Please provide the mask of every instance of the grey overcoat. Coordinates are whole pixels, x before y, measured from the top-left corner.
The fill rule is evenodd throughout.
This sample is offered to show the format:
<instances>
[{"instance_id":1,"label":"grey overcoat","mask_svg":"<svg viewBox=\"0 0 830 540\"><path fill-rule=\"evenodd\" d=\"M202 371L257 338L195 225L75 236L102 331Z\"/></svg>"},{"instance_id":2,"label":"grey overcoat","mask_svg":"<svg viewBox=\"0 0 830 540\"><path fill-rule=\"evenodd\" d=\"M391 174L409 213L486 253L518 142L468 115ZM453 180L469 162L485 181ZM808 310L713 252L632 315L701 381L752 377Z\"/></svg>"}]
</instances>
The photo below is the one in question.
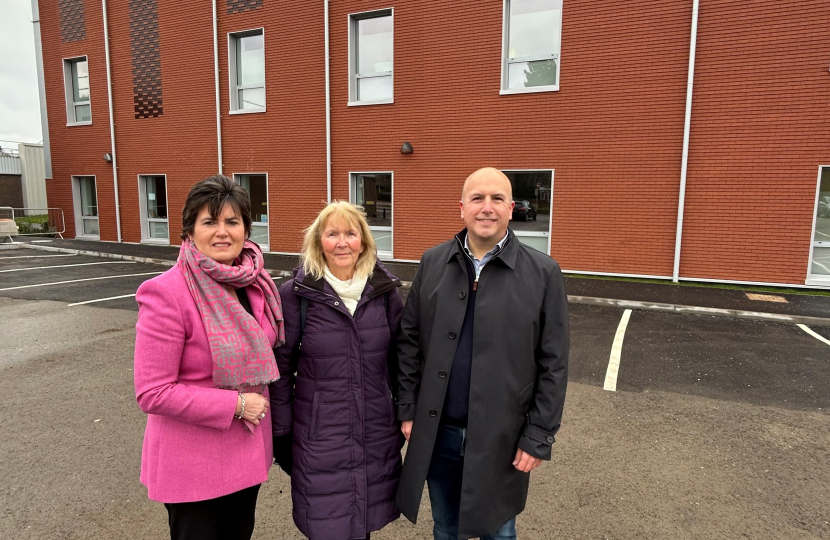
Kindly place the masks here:
<instances>
[{"instance_id":1,"label":"grey overcoat","mask_svg":"<svg viewBox=\"0 0 830 540\"><path fill-rule=\"evenodd\" d=\"M525 508L530 473L519 472L511 465L518 447L538 458L550 460L553 439L560 426L566 390L569 341L566 292L559 265L551 258L519 242L511 231L509 240L495 258L484 267L478 280L473 330L473 352L467 436L463 474L459 532L461 539L489 535ZM425 251L412 285L401 324L397 401L397 419L414 421L395 503L406 517L415 523L443 408L448 379L469 297L468 269L462 245L466 229L452 240Z\"/></svg>"}]
</instances>

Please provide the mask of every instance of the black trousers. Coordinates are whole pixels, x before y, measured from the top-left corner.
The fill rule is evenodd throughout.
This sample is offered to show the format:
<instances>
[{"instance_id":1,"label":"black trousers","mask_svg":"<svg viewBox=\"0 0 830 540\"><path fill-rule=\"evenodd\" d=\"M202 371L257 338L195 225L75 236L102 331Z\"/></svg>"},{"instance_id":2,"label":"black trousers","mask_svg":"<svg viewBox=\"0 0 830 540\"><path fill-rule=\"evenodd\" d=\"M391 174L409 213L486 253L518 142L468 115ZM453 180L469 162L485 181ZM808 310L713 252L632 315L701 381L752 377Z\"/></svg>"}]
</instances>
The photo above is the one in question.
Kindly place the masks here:
<instances>
[{"instance_id":1,"label":"black trousers","mask_svg":"<svg viewBox=\"0 0 830 540\"><path fill-rule=\"evenodd\" d=\"M260 484L211 500L181 503L165 503L168 512L171 540L250 540L254 530L256 503Z\"/></svg>"}]
</instances>

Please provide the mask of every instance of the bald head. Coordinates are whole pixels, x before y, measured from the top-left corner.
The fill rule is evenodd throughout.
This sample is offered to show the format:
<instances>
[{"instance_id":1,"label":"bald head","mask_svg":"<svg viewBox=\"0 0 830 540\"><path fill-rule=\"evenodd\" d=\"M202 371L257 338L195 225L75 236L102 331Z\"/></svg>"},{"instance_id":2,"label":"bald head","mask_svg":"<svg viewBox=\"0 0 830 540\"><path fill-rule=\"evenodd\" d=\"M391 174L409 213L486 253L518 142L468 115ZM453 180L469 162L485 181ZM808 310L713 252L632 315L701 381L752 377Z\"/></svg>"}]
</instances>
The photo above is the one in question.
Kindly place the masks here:
<instances>
[{"instance_id":1,"label":"bald head","mask_svg":"<svg viewBox=\"0 0 830 540\"><path fill-rule=\"evenodd\" d=\"M503 192L506 196L508 202L512 201L512 187L509 180L504 173L497 169L492 167L485 167L477 170L467 177L463 185L462 192L462 202L465 201L473 189L481 187L486 187L488 191L492 189Z\"/></svg>"},{"instance_id":2,"label":"bald head","mask_svg":"<svg viewBox=\"0 0 830 540\"><path fill-rule=\"evenodd\" d=\"M460 203L461 215L467 228L467 240L473 253L477 257L481 257L506 236L514 205L512 198L512 189L509 179L498 169L488 167L477 170L466 179L462 192L462 199Z\"/></svg>"}]
</instances>

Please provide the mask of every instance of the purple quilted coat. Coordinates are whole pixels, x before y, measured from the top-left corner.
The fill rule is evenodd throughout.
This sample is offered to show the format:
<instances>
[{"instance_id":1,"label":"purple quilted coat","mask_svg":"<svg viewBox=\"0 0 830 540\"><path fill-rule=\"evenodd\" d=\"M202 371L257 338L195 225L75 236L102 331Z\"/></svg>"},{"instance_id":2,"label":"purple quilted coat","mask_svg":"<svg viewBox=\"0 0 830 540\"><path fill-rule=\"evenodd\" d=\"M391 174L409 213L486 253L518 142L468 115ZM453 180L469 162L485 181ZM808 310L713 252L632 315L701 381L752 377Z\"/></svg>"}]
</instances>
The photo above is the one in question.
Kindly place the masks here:
<instances>
[{"instance_id":1,"label":"purple quilted coat","mask_svg":"<svg viewBox=\"0 0 830 540\"><path fill-rule=\"evenodd\" d=\"M294 271L294 278L280 287L286 330L286 344L276 350L276 358L282 377L270 387L273 432L275 437L293 432L293 471L291 479L294 521L299 530L312 540L349 540L363 538L399 517L394 501L401 469L401 451L403 440L394 412L387 365L390 348L394 357L403 305L397 289L401 284L379 261L364 290L353 317L328 283L305 275L300 267ZM300 348L301 296L309 301Z\"/></svg>"}]
</instances>

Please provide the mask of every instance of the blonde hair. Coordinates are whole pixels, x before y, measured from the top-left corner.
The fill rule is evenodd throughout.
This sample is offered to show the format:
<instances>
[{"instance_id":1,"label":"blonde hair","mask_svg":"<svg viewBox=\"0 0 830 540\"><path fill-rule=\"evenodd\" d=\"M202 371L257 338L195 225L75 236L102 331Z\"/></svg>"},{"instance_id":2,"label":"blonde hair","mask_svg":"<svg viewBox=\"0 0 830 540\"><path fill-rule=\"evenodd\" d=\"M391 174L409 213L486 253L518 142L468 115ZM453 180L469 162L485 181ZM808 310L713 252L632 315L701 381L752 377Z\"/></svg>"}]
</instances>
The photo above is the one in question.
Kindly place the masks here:
<instances>
[{"instance_id":1,"label":"blonde hair","mask_svg":"<svg viewBox=\"0 0 830 540\"><path fill-rule=\"evenodd\" d=\"M345 201L334 201L326 206L320 213L312 224L306 229L302 249L302 259L304 272L318 279L322 279L327 265L322 246L322 236L324 228L330 219L336 219L343 220L359 229L363 251L358 258L355 270L355 278L371 277L376 261L376 245L362 208Z\"/></svg>"}]
</instances>

